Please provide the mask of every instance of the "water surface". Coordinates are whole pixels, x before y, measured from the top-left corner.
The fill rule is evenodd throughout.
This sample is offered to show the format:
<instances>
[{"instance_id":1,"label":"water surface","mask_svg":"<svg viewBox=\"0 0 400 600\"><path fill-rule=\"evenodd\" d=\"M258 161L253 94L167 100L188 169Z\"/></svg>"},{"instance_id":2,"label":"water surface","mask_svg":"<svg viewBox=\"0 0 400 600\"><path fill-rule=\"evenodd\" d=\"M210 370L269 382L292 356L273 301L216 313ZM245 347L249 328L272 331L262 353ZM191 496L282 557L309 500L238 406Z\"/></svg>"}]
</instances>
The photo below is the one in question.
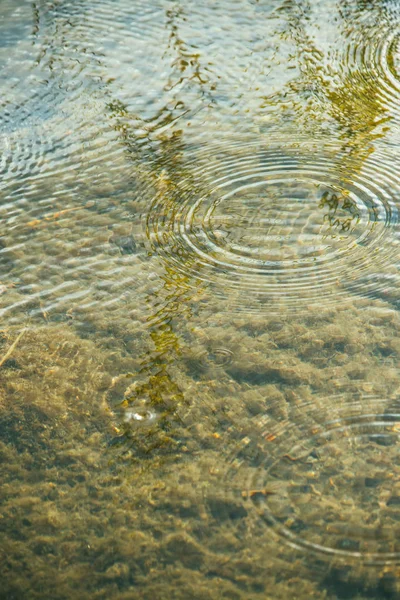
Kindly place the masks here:
<instances>
[{"instance_id":1,"label":"water surface","mask_svg":"<svg viewBox=\"0 0 400 600\"><path fill-rule=\"evenodd\" d=\"M398 1L223 0L219 2L98 0L19 1L0 0L0 373L0 599L155 599L394 599L399 597L400 531L400 290L400 5Z\"/></svg>"}]
</instances>

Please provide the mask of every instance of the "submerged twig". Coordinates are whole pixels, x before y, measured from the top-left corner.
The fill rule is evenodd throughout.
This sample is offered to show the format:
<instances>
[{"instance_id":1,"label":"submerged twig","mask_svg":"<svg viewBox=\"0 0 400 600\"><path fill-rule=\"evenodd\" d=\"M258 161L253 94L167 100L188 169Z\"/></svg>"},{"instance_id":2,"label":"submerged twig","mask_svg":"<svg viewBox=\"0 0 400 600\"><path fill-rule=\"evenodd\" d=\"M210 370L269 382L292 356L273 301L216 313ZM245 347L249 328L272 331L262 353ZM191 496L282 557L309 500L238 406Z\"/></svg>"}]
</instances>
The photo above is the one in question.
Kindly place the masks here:
<instances>
[{"instance_id":1,"label":"submerged twig","mask_svg":"<svg viewBox=\"0 0 400 600\"><path fill-rule=\"evenodd\" d=\"M27 330L23 329L18 335L14 341L11 345L8 350L0 360L0 368L5 362L11 355L18 343Z\"/></svg>"}]
</instances>

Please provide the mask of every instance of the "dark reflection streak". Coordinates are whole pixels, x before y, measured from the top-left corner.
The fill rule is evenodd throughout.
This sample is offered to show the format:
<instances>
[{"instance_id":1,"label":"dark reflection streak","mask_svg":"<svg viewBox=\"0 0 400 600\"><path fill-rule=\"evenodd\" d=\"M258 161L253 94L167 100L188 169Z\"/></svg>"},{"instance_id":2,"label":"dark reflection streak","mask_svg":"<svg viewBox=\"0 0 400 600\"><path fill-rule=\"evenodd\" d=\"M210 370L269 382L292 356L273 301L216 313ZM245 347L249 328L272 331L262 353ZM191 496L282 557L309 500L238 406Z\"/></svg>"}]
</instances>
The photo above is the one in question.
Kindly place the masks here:
<instances>
[{"instance_id":1,"label":"dark reflection streak","mask_svg":"<svg viewBox=\"0 0 400 600\"><path fill-rule=\"evenodd\" d=\"M366 159L370 156L374 149L373 142L384 135L383 126L390 121L390 117L378 98L377 81L372 77L368 77L368 64L362 73L349 69L349 65L341 72L332 72L331 66L324 63L324 54L314 43L307 33L307 24L312 17L311 4L307 2L298 3L293 0L287 0L282 7L287 16L287 27L282 34L283 39L290 39L295 45L299 76L289 82L287 89L282 92L279 102L284 102L287 95L291 99L296 117L311 135L318 132L327 119L332 119L338 128L342 144L341 171L346 174L346 179L351 180L355 174L359 174ZM338 11L342 21L342 29L345 39L349 38L355 22L361 11L371 11L369 3L362 2L354 3L344 2L338 4ZM381 20L383 16L375 4L374 10L377 14L376 19ZM348 197L345 202L353 204ZM351 211L355 212L355 206L351 206Z\"/></svg>"},{"instance_id":2,"label":"dark reflection streak","mask_svg":"<svg viewBox=\"0 0 400 600\"><path fill-rule=\"evenodd\" d=\"M139 116L129 111L127 105L118 100L113 100L106 105L115 130L119 132L121 140L132 163L138 161L144 169L148 169L146 177L150 180L157 179L164 167L160 150L163 134L168 135L167 130L180 119L184 117L191 110L185 108L184 104L178 101L171 106L164 106L151 119L143 119ZM151 170L147 167L151 161Z\"/></svg>"},{"instance_id":3,"label":"dark reflection streak","mask_svg":"<svg viewBox=\"0 0 400 600\"><path fill-rule=\"evenodd\" d=\"M179 22L187 20L183 8L179 2L174 2L172 7L166 11L166 26L170 31L168 47L164 55L164 59L173 50L174 54L171 66L171 72L168 83L165 88L166 91L176 88L186 80L200 87L201 94L209 99L209 101L213 101L212 91L216 90L216 84L211 82L210 77L211 73L209 67L201 64L199 52L194 51L194 47L184 41L179 32Z\"/></svg>"},{"instance_id":4,"label":"dark reflection streak","mask_svg":"<svg viewBox=\"0 0 400 600\"><path fill-rule=\"evenodd\" d=\"M323 54L313 43L307 33L306 21L310 19L311 7L310 2L303 2L299 3L294 0L286 0L280 9L280 13L286 17L286 27L280 32L280 36L283 41L291 41L296 46L296 54L292 57L294 66L299 70L299 75L290 81L276 97L264 96L265 107L271 104L285 106L291 104L295 117L307 131L313 132L327 119L325 110L326 100L327 84L323 76L321 66Z\"/></svg>"},{"instance_id":5,"label":"dark reflection streak","mask_svg":"<svg viewBox=\"0 0 400 600\"><path fill-rule=\"evenodd\" d=\"M307 24L312 17L311 4L307 2L298 3L293 0L287 0L280 10L286 14L287 26L281 35L283 39L291 40L295 45L299 76L292 80L282 92L282 103L286 96L291 97L296 117L311 134L317 132L330 116L338 126L343 140L343 148L348 152L349 146L353 155L361 151L363 155L361 162L370 154L372 142L383 135L379 127L388 121L390 117L377 99L378 90L372 77L368 78L367 64L364 73L349 71L347 64L344 73L332 71L332 66L324 64L324 53L317 48L307 32ZM355 8L353 2L339 2L338 11L342 21L342 32L348 39L361 10L370 11L368 3L360 2ZM375 4L376 20L383 19L382 15Z\"/></svg>"},{"instance_id":6,"label":"dark reflection streak","mask_svg":"<svg viewBox=\"0 0 400 600\"><path fill-rule=\"evenodd\" d=\"M390 117L387 111L379 101L378 96L379 91L377 86L378 80L368 76L368 68L372 68L372 65L365 65L363 72L346 69L344 75L340 77L339 82L334 88L329 88L328 97L331 115L339 125L343 142L343 148L347 150L348 161L351 161L353 172L359 173L365 161L374 151L374 141L384 136L384 131L382 127L390 121ZM372 9L368 3L357 2L357 6L352 12L347 1L339 5L339 13L343 21L342 29L345 37L349 38L359 12ZM383 15L378 12L377 19L382 19ZM374 10L378 10L376 4Z\"/></svg>"},{"instance_id":7,"label":"dark reflection streak","mask_svg":"<svg viewBox=\"0 0 400 600\"><path fill-rule=\"evenodd\" d=\"M358 14L367 12L370 17L375 14L377 18L385 9L386 0L372 0L374 1L363 0L343 0L338 1L338 12L347 23L350 24L354 22L355 12ZM375 19L371 19L372 24Z\"/></svg>"},{"instance_id":8,"label":"dark reflection streak","mask_svg":"<svg viewBox=\"0 0 400 600\"><path fill-rule=\"evenodd\" d=\"M176 330L176 321L189 323L191 319L191 304L196 291L191 287L187 277L177 272L170 266L165 266L163 289L148 296L147 303L151 314L148 318L149 334L154 347L143 359L139 375L144 382L136 387L133 394L123 400L123 408L128 409L141 399L145 398L148 403L148 408L161 416L155 427L149 428L142 433L128 423L124 423L121 442L126 452L130 452L136 457L151 457L155 451L169 454L178 452L183 442L179 410L188 405L188 400L173 375L173 367L179 362L180 350L180 338ZM112 102L108 107L115 121L115 129L120 132L122 141L132 162L141 164L148 170L142 183L144 187L152 186L164 198L167 218L170 210L177 210L180 202L180 191L175 182L191 177L183 161L184 149L181 132L164 129L173 119L171 112L164 108L157 117L154 124L142 121L136 116L129 114L127 107L117 102ZM135 131L137 124L147 132L139 142ZM155 138L159 126L164 132Z\"/></svg>"},{"instance_id":9,"label":"dark reflection streak","mask_svg":"<svg viewBox=\"0 0 400 600\"><path fill-rule=\"evenodd\" d=\"M83 46L79 47L79 56L74 45L76 41L74 30L79 28L83 18L82 14L78 11L74 14L68 13L65 6L61 5L51 4L39 10L36 3L34 6L34 34L37 42L46 25L50 32L42 38L41 44L35 43L39 48L39 52L36 61L36 65L40 65L50 70L53 76L59 78L66 68L68 70L77 63L84 64L85 67L90 66L94 62L101 67L101 63L98 53L93 53ZM81 61L84 56L86 61Z\"/></svg>"},{"instance_id":10,"label":"dark reflection streak","mask_svg":"<svg viewBox=\"0 0 400 600\"><path fill-rule=\"evenodd\" d=\"M38 36L40 29L40 12L39 10L36 2L33 2L32 5L33 20L32 31L32 45L35 45L37 41Z\"/></svg>"}]
</instances>

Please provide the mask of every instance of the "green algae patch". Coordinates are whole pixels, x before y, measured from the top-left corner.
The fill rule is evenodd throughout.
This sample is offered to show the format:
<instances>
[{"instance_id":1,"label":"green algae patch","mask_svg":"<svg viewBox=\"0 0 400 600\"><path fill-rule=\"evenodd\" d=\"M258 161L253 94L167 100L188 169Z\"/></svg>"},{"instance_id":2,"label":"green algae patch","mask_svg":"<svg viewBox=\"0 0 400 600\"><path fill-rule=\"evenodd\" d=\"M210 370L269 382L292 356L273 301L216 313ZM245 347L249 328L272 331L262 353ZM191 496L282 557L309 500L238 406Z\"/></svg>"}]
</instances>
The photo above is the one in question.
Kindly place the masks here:
<instances>
[{"instance_id":1,"label":"green algae patch","mask_svg":"<svg viewBox=\"0 0 400 600\"><path fill-rule=\"evenodd\" d=\"M357 301L345 311L313 312L303 319L242 319L232 324L223 306L210 308L209 324L199 331L195 324L189 331L175 325L175 336L159 333L157 324L152 339L161 344L151 356L144 337L136 348L143 353L129 358L116 343L111 354L108 337L82 339L71 329L55 324L35 329L2 331L0 357L8 356L0 366L1 491L0 526L1 569L0 578L6 598L75 598L77 593L83 598L150 599L164 594L179 598L251 598L335 598L321 587L331 571L346 589L357 587L377 596L381 585L396 592L396 565L364 568L354 560L352 571L344 568L341 556L322 559L285 543L265 519L265 506L286 526L305 536L304 519L311 518L308 528L318 544L327 536L334 537L345 551L358 550L351 541L363 539L368 545L377 533L375 521L368 522L367 511L373 507L375 517L386 520L378 532L382 543L393 543L391 524L399 518L395 460L397 433L389 415L396 410L399 378L394 366L398 350L395 340L400 327L399 317L382 302ZM368 396L371 392L382 398L387 424L371 441L367 440L360 455L348 453L341 442L332 441L328 458L322 456L323 444L311 441L330 422L378 410ZM141 400L161 415L149 424L125 419ZM170 364L162 358L162 340L173 340L176 356ZM365 472L363 453L369 460L368 479L356 478L358 471ZM276 473L272 464L278 455L282 462ZM351 498L360 500L357 510L351 507ZM146 369L127 370L142 362ZM351 519L351 524L343 523L343 514ZM344 469L334 469L340 459ZM275 481L263 480L266 472Z\"/></svg>"}]
</instances>

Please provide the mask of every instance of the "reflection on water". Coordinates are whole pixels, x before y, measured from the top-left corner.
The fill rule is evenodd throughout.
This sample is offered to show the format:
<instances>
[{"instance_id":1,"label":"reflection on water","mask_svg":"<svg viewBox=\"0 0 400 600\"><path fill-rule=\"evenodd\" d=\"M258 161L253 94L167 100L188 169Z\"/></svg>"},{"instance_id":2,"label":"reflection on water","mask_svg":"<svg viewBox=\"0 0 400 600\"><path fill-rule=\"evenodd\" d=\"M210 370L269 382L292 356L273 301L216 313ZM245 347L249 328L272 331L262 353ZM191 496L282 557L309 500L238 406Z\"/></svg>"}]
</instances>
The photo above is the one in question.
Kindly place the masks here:
<instances>
[{"instance_id":1,"label":"reflection on water","mask_svg":"<svg viewBox=\"0 0 400 600\"><path fill-rule=\"evenodd\" d=\"M276 296L299 309L306 303L337 300L338 295L359 289L359 277L374 276L392 265L397 246L397 209L398 181L390 166L383 169L386 160L377 153L363 165L362 171L358 173L358 161L344 158L340 149L324 147L323 142L306 145L299 137L294 145L270 139L268 151L261 151L254 145L250 144L231 149L211 147L203 158L202 151L193 153L192 176L170 186L170 180L162 173L158 185L159 189L147 219L149 239L155 251L179 272L189 275L194 286L197 279L213 284L212 289L218 293L233 289L238 307L248 312L250 300L262 299L265 309L271 312L282 308L271 303ZM362 295L375 292L375 287L362 282ZM193 184L193 177L201 182L202 190Z\"/></svg>"},{"instance_id":2,"label":"reflection on water","mask_svg":"<svg viewBox=\"0 0 400 600\"><path fill-rule=\"evenodd\" d=\"M361 1L243 0L208 2L97 0L90 2L0 1L0 149L0 445L2 486L0 493L0 598L87 598L300 599L397 598L399 594L400 472L398 465L400 422L399 206L400 5L398 0Z\"/></svg>"}]
</instances>

